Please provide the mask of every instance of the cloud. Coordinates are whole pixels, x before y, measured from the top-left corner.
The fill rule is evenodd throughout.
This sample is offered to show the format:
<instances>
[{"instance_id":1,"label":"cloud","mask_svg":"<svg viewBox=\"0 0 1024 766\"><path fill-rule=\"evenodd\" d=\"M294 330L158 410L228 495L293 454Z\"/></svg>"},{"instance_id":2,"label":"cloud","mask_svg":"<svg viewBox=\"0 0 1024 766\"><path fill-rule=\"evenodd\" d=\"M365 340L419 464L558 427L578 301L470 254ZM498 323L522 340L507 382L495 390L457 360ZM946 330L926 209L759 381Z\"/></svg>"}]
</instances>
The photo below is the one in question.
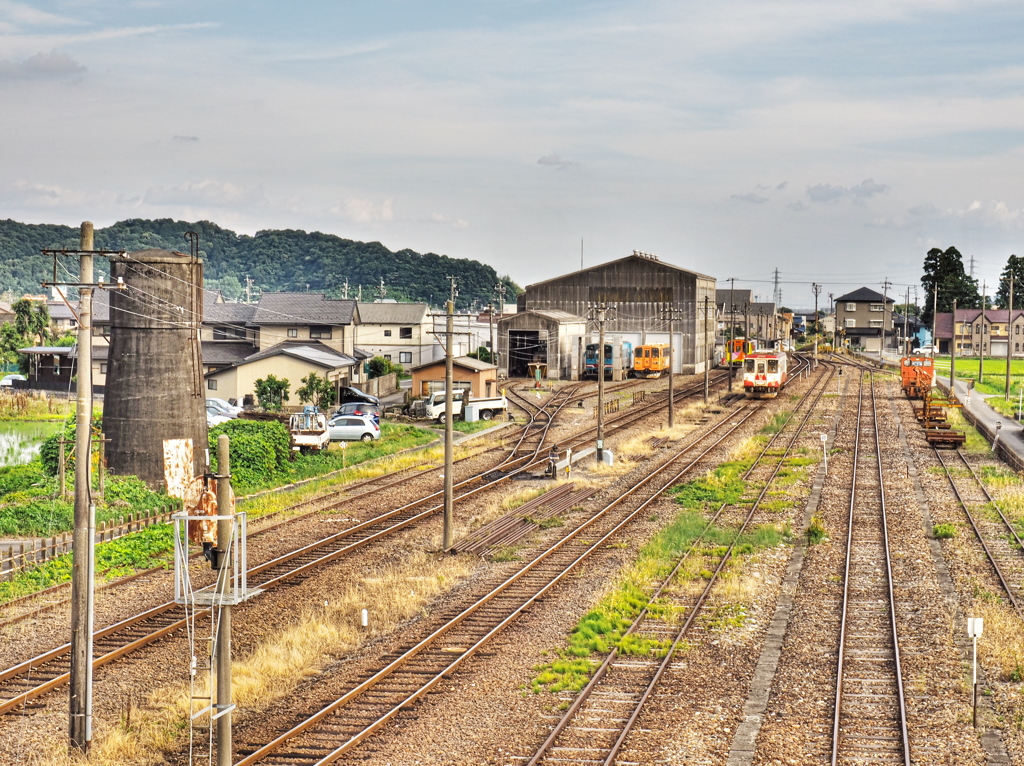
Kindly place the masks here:
<instances>
[{"instance_id":1,"label":"cloud","mask_svg":"<svg viewBox=\"0 0 1024 766\"><path fill-rule=\"evenodd\" d=\"M27 4L15 2L11 0L0 0L0 17L7 22L6 26L16 26L47 27L84 25L86 22L68 17L56 15L39 10Z\"/></svg>"},{"instance_id":2,"label":"cloud","mask_svg":"<svg viewBox=\"0 0 1024 766\"><path fill-rule=\"evenodd\" d=\"M537 164L555 167L559 169L564 169L579 166L580 163L574 161L564 160L557 154L550 154L541 157L537 160Z\"/></svg>"},{"instance_id":3,"label":"cloud","mask_svg":"<svg viewBox=\"0 0 1024 766\"><path fill-rule=\"evenodd\" d=\"M227 182L219 182L211 180L198 182L188 182L181 185L170 187L157 186L148 188L143 197L143 203L151 205L200 205L223 206L261 203L265 201L265 194L263 186L242 186Z\"/></svg>"},{"instance_id":4,"label":"cloud","mask_svg":"<svg viewBox=\"0 0 1024 766\"><path fill-rule=\"evenodd\" d=\"M469 228L469 223L463 219L459 218L455 218L445 214L435 213L430 216L431 222L450 226L452 229L461 230Z\"/></svg>"},{"instance_id":5,"label":"cloud","mask_svg":"<svg viewBox=\"0 0 1024 766\"><path fill-rule=\"evenodd\" d=\"M0 200L22 203L49 208L56 208L73 207L90 201L88 195L60 186L29 182L24 180L19 180L0 185Z\"/></svg>"},{"instance_id":6,"label":"cloud","mask_svg":"<svg viewBox=\"0 0 1024 766\"><path fill-rule=\"evenodd\" d=\"M872 179L867 179L860 184L851 187L835 186L828 184L818 184L807 189L807 195L812 202L825 203L844 198L850 198L856 200L863 200L888 191L889 187L883 184L878 184Z\"/></svg>"},{"instance_id":7,"label":"cloud","mask_svg":"<svg viewBox=\"0 0 1024 766\"><path fill-rule=\"evenodd\" d=\"M40 52L20 62L13 62L8 60L0 61L0 78L59 78L77 75L85 71L85 67L81 65L70 56L53 50L48 54Z\"/></svg>"},{"instance_id":8,"label":"cloud","mask_svg":"<svg viewBox=\"0 0 1024 766\"><path fill-rule=\"evenodd\" d=\"M809 206L801 201L796 201L789 204L787 208L794 211L799 212L809 209Z\"/></svg>"},{"instance_id":9,"label":"cloud","mask_svg":"<svg viewBox=\"0 0 1024 766\"><path fill-rule=\"evenodd\" d=\"M194 142L198 142L199 138L196 136L174 135L172 139L173 142L188 143Z\"/></svg>"},{"instance_id":10,"label":"cloud","mask_svg":"<svg viewBox=\"0 0 1024 766\"><path fill-rule=\"evenodd\" d=\"M371 201L351 197L330 208L329 212L336 215L340 215L351 223L376 223L394 220L393 202L395 198L388 198L380 203L375 203Z\"/></svg>"},{"instance_id":11,"label":"cloud","mask_svg":"<svg viewBox=\"0 0 1024 766\"><path fill-rule=\"evenodd\" d=\"M905 214L887 216L874 219L870 223L871 227L901 230L916 229L926 224L953 223L960 229L966 226L970 229L993 229L1017 231L1024 230L1024 209L1014 208L1000 200L992 200L984 201L976 200L961 208L941 209L930 203L925 203L908 209Z\"/></svg>"},{"instance_id":12,"label":"cloud","mask_svg":"<svg viewBox=\"0 0 1024 766\"><path fill-rule=\"evenodd\" d=\"M768 198L753 193L749 193L744 195L731 195L730 199L743 202L755 204L760 204L768 202Z\"/></svg>"}]
</instances>

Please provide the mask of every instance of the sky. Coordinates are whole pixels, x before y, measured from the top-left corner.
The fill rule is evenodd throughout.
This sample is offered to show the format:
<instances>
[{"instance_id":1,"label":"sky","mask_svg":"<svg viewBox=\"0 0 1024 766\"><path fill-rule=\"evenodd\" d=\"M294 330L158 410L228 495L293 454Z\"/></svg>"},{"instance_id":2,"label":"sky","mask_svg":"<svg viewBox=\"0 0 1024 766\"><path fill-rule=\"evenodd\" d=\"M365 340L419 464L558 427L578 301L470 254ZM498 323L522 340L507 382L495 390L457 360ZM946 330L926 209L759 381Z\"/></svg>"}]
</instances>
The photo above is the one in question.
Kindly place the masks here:
<instances>
[{"instance_id":1,"label":"sky","mask_svg":"<svg viewBox=\"0 0 1024 766\"><path fill-rule=\"evenodd\" d=\"M84 219L102 227L127 218L207 219L241 233L290 227L485 262L524 285L642 251L771 299L773 272L778 268L783 304L812 307L812 281L836 296L861 286L913 298L927 250L957 246L978 280L994 285L1010 253L1024 254L1024 3L981 0L718 0L503 0L276 2L261 0L62 0L27 2L0 0L0 218L77 226Z\"/></svg>"}]
</instances>

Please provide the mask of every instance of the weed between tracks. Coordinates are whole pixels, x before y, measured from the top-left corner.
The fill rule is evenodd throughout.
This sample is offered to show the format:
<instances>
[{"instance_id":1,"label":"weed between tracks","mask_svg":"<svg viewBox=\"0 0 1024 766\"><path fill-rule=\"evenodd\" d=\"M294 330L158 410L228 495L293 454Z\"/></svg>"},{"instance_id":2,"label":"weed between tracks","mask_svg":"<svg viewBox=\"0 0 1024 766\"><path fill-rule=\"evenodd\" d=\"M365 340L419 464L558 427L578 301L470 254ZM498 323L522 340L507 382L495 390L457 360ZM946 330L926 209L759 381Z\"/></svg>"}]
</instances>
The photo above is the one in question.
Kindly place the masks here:
<instances>
[{"instance_id":1,"label":"weed between tracks","mask_svg":"<svg viewBox=\"0 0 1024 766\"><path fill-rule=\"evenodd\" d=\"M704 532L702 547L688 557L671 587L681 595L702 589L718 561L735 535L734 530L712 526L706 533L707 521L700 512L685 510L641 550L635 562L625 568L619 580L580 621L569 636L568 645L555 651L556 659L533 668L537 674L531 683L531 691L577 691L583 688L602 660L595 656L605 655L614 647L624 654L664 656L671 643L638 635L625 636L626 631L647 603L649 593L666 577L680 557ZM773 525L753 529L740 540L716 587L716 596L725 602L742 601L749 598L755 586L742 577L740 557L752 554L759 549L779 544L789 531ZM740 604L724 603L711 611L707 627L716 631L742 624L738 616L745 613L746 607ZM651 605L650 615L678 625L686 611L669 594Z\"/></svg>"},{"instance_id":2,"label":"weed between tracks","mask_svg":"<svg viewBox=\"0 0 1024 766\"><path fill-rule=\"evenodd\" d=\"M233 663L233 696L238 709L235 720L251 719L290 696L304 679L326 672L336 659L354 651L367 636L359 626L359 611L369 609L371 634L385 634L419 613L433 597L470 573L475 563L469 557L444 557L436 559L419 553L400 563L372 572L373 576L351 584L322 605L306 608L278 633L269 636L253 651ZM163 754L180 748L187 729L189 693L187 684L153 690L143 704L123 708L120 722L98 719L88 762L96 766L166 762ZM71 766L82 761L66 753L66 741L58 733L55 741L35 762L44 766Z\"/></svg>"}]
</instances>

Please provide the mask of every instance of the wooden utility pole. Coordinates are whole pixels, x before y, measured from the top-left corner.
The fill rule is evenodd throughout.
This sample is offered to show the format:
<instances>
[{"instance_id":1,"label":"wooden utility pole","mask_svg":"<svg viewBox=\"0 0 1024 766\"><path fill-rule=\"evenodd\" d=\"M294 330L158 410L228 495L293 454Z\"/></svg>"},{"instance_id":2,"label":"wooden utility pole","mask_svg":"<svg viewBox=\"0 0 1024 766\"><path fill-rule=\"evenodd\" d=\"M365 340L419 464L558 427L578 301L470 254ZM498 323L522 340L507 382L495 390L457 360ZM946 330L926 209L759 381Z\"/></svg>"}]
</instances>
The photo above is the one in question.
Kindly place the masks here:
<instances>
[{"instance_id":1,"label":"wooden utility pole","mask_svg":"<svg viewBox=\"0 0 1024 766\"><path fill-rule=\"evenodd\" d=\"M1009 298L1008 319L1006 327L1007 331L1006 381L1005 386L1005 400L1009 401L1011 382L1012 341L1012 327L1013 323L1012 319L1013 305L1014 281L1014 275L1011 271L1010 277L1009 290Z\"/></svg>"},{"instance_id":2,"label":"wooden utility pole","mask_svg":"<svg viewBox=\"0 0 1024 766\"><path fill-rule=\"evenodd\" d=\"M495 325L494 308L493 303L488 303L488 316L490 335L490 349L491 363L495 364L495 353L496 349L495 344Z\"/></svg>"},{"instance_id":3,"label":"wooden utility pole","mask_svg":"<svg viewBox=\"0 0 1024 766\"><path fill-rule=\"evenodd\" d=\"M734 325L734 319L733 315L734 309L734 300L733 298L735 278L730 278L729 305L729 326L725 334L727 346L727 363L728 385L728 392L731 394L733 390L733 365L732 367L733 356L732 352L734 335L733 329Z\"/></svg>"},{"instance_id":4,"label":"wooden utility pole","mask_svg":"<svg viewBox=\"0 0 1024 766\"><path fill-rule=\"evenodd\" d=\"M231 560L231 548L234 522L230 475L229 437L225 434L219 434L217 441L218 474L217 489L218 520L217 527L218 549L217 562L218 574L217 585L219 618L216 622L216 702L215 706L217 750L217 766L232 766L232 716L231 635L232 627L231 616L232 610L229 589L232 571Z\"/></svg>"},{"instance_id":5,"label":"wooden utility pole","mask_svg":"<svg viewBox=\"0 0 1024 766\"><path fill-rule=\"evenodd\" d=\"M444 448L444 490L443 535L442 549L447 550L453 543L453 384L454 301L456 293L456 281L454 277L449 277L451 284L451 295L446 307L445 381L446 393L445 399Z\"/></svg>"},{"instance_id":6,"label":"wooden utility pole","mask_svg":"<svg viewBox=\"0 0 1024 766\"><path fill-rule=\"evenodd\" d=\"M818 362L818 331L819 327L818 308L818 300L822 287L816 283L812 283L812 288L815 298L814 318L815 322L813 351L814 369L816 370ZM883 345L884 343L884 320L883 322ZM884 319L884 310L883 317Z\"/></svg>"},{"instance_id":7,"label":"wooden utility pole","mask_svg":"<svg viewBox=\"0 0 1024 766\"><path fill-rule=\"evenodd\" d=\"M76 459L75 468L72 588L72 617L70 687L70 748L87 754L92 738L92 670L95 566L94 562L95 518L91 495L92 343L93 223L83 222L80 229L79 306L79 322L77 344L77 360Z\"/></svg>"},{"instance_id":8,"label":"wooden utility pole","mask_svg":"<svg viewBox=\"0 0 1024 766\"><path fill-rule=\"evenodd\" d=\"M503 310L507 289L503 282L499 281L494 287L494 289L498 298L498 318L499 322L503 316ZM499 354L496 348L495 350L494 355L494 364L499 366ZM500 342L500 338L499 336L498 342Z\"/></svg>"},{"instance_id":9,"label":"wooden utility pole","mask_svg":"<svg viewBox=\"0 0 1024 766\"><path fill-rule=\"evenodd\" d=\"M950 364L950 391L955 397L955 374L956 352L956 339L957 335L956 316L956 299L954 299L952 306L953 329L950 347L950 353L951 357ZM934 366L933 368L933 376L934 374ZM934 339L933 344L934 347Z\"/></svg>"}]
</instances>

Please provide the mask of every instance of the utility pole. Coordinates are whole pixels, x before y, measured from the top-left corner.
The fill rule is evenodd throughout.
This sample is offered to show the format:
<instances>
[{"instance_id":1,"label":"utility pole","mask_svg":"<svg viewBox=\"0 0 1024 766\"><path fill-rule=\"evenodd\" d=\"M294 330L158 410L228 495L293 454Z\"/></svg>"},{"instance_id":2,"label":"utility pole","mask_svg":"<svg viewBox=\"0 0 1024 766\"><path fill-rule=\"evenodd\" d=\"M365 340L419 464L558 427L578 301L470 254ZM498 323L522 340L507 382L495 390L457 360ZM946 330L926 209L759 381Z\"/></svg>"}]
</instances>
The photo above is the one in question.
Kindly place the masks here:
<instances>
[{"instance_id":1,"label":"utility pole","mask_svg":"<svg viewBox=\"0 0 1024 766\"><path fill-rule=\"evenodd\" d=\"M499 323L503 316L503 310L507 288L501 280L493 287L498 299L498 315ZM494 350L494 363L500 367L499 362L499 354L496 347Z\"/></svg>"},{"instance_id":2,"label":"utility pole","mask_svg":"<svg viewBox=\"0 0 1024 766\"><path fill-rule=\"evenodd\" d=\"M605 372L604 368L605 356L605 325L607 306L601 303L597 308L599 331L598 360L597 364L598 382L597 431L596 440L596 458L599 463L603 463L604 437L604 387Z\"/></svg>"},{"instance_id":3,"label":"utility pole","mask_svg":"<svg viewBox=\"0 0 1024 766\"><path fill-rule=\"evenodd\" d=\"M231 657L232 605L229 591L232 571L230 555L234 524L230 472L229 436L220 433L217 440L217 452L218 466L217 489L218 520L217 525L217 601L219 612L216 634L216 714L217 766L232 766L232 690Z\"/></svg>"},{"instance_id":4,"label":"utility pole","mask_svg":"<svg viewBox=\"0 0 1024 766\"><path fill-rule=\"evenodd\" d=\"M669 325L669 354L668 377L668 428L674 428L674 362L674 329L675 311L674 307L667 308L667 317Z\"/></svg>"},{"instance_id":5,"label":"utility pole","mask_svg":"<svg viewBox=\"0 0 1024 766\"><path fill-rule=\"evenodd\" d=\"M446 356L445 379L446 391L445 404L444 491L443 536L442 550L448 550L453 543L453 374L454 310L454 304L457 293L455 277L450 276L450 297L446 307Z\"/></svg>"},{"instance_id":6,"label":"utility pole","mask_svg":"<svg viewBox=\"0 0 1024 766\"><path fill-rule=\"evenodd\" d=\"M348 300L349 287L349 283L347 277L343 283L343 299Z\"/></svg>"},{"instance_id":7,"label":"utility pole","mask_svg":"<svg viewBox=\"0 0 1024 766\"><path fill-rule=\"evenodd\" d=\"M950 390L955 397L955 374L956 352L957 324L956 326L956 299L954 299L952 306L953 329L950 347L951 360L950 361ZM934 347L934 338L932 344ZM934 375L934 367L933 372Z\"/></svg>"},{"instance_id":8,"label":"utility pole","mask_svg":"<svg viewBox=\"0 0 1024 766\"><path fill-rule=\"evenodd\" d=\"M709 339L709 305L710 299L708 295L705 295L704 300L704 354L705 358L704 371L704 404L707 405L709 396L709 371L711 359L711 353L709 353L709 348L713 349L713 345Z\"/></svg>"},{"instance_id":9,"label":"utility pole","mask_svg":"<svg viewBox=\"0 0 1024 766\"><path fill-rule=\"evenodd\" d=\"M773 294L773 300L778 308L781 304L781 292L779 286L779 271L777 267L774 271L774 277L773 281L774 285Z\"/></svg>"},{"instance_id":10,"label":"utility pole","mask_svg":"<svg viewBox=\"0 0 1024 766\"><path fill-rule=\"evenodd\" d=\"M818 300L822 287L822 286L816 283L812 283L812 288L815 298L814 318L815 320L815 330L813 350L814 368L816 371L818 362L818 332L819 328L818 307Z\"/></svg>"},{"instance_id":11,"label":"utility pole","mask_svg":"<svg viewBox=\"0 0 1024 766\"><path fill-rule=\"evenodd\" d=\"M93 253L94 231L92 222L83 222L80 229L79 308L76 429L76 453L74 510L72 593L72 637L70 708L70 747L87 755L92 739L92 667L95 563L94 558L95 534L95 518L91 495L92 346Z\"/></svg>"},{"instance_id":12,"label":"utility pole","mask_svg":"<svg viewBox=\"0 0 1024 766\"><path fill-rule=\"evenodd\" d=\"M981 333L979 353L979 367L978 382L980 385L983 381L984 369L983 371L986 325L986 305L987 297L986 293L987 285L983 282L983 290L981 314ZM935 344L935 339L933 335L933 349Z\"/></svg>"},{"instance_id":13,"label":"utility pole","mask_svg":"<svg viewBox=\"0 0 1024 766\"><path fill-rule=\"evenodd\" d=\"M734 286L735 278L730 278L729 305L729 326L726 334L727 354L728 392L731 394L733 390L733 371L732 362L733 356L732 352L734 335L733 328L734 324L733 317L734 305L733 300Z\"/></svg>"},{"instance_id":14,"label":"utility pole","mask_svg":"<svg viewBox=\"0 0 1024 766\"><path fill-rule=\"evenodd\" d=\"M932 341L931 345L932 349L930 356L934 361L935 351L935 345L937 341L936 333L937 327L937 303L938 283L936 282L933 292L933 314L932 337Z\"/></svg>"},{"instance_id":15,"label":"utility pole","mask_svg":"<svg viewBox=\"0 0 1024 766\"><path fill-rule=\"evenodd\" d=\"M379 302L383 303L387 293L383 278L381 276L379 285L376 289L377 295L378 293Z\"/></svg>"},{"instance_id":16,"label":"utility pole","mask_svg":"<svg viewBox=\"0 0 1024 766\"><path fill-rule=\"evenodd\" d=\"M495 356L496 349L495 344L495 328L494 307L493 303L488 303L488 315L490 335L490 347L491 363L493 364L496 357Z\"/></svg>"},{"instance_id":17,"label":"utility pole","mask_svg":"<svg viewBox=\"0 0 1024 766\"><path fill-rule=\"evenodd\" d=\"M1006 369L1005 400L1009 401L1011 383L1012 339L1012 327L1013 323L1012 319L1013 305L1014 281L1014 275L1011 270L1009 288L1009 300L1008 319L1006 327L1007 331L1007 346Z\"/></svg>"},{"instance_id":18,"label":"utility pole","mask_svg":"<svg viewBox=\"0 0 1024 766\"><path fill-rule=\"evenodd\" d=\"M909 304L910 306L909 296L910 290L908 285L906 296L904 321L904 346L901 350L902 355L907 355L911 349L910 350L909 331ZM954 330L955 328L955 312L954 314Z\"/></svg>"},{"instance_id":19,"label":"utility pole","mask_svg":"<svg viewBox=\"0 0 1024 766\"><path fill-rule=\"evenodd\" d=\"M883 315L882 324L882 340L880 345L879 354L880 360L882 357L882 352L886 345L886 334L888 327L887 328L886 314L889 313L888 306L888 301L887 294L888 288L891 284L887 277L883 282L883 298L882 311Z\"/></svg>"}]
</instances>

